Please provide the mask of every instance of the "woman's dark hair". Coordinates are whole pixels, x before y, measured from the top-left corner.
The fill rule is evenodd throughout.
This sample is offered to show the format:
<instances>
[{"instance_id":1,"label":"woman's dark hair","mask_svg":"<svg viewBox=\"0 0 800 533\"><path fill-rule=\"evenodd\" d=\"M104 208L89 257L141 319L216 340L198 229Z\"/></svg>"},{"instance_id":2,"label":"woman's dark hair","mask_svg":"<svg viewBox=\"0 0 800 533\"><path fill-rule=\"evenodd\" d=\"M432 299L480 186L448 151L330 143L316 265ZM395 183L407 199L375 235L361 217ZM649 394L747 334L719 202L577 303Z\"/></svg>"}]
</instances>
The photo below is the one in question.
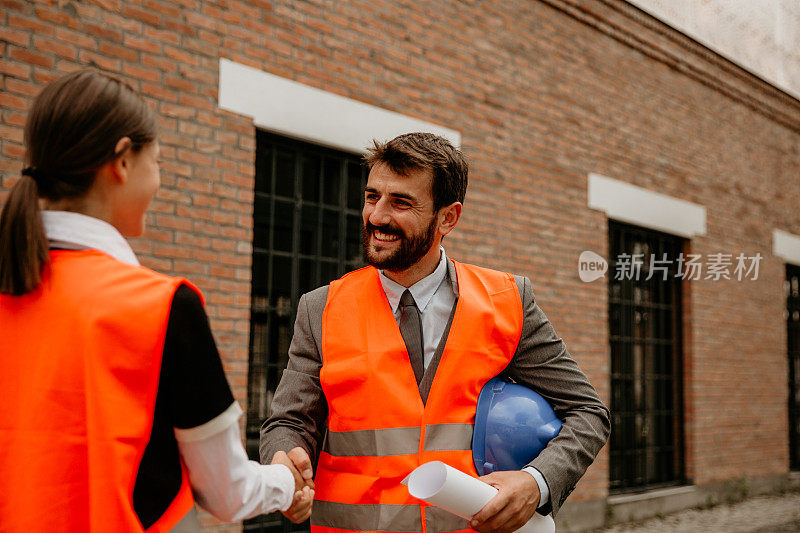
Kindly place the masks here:
<instances>
[{"instance_id":1,"label":"woman's dark hair","mask_svg":"<svg viewBox=\"0 0 800 533\"><path fill-rule=\"evenodd\" d=\"M114 151L118 141L127 136L133 141L126 149L137 151L157 139L157 119L151 108L129 85L111 76L92 70L82 70L64 76L47 85L35 100L27 118L24 134L26 153L22 177L12 189L0 215L0 293L18 295L27 293L40 286L42 269L49 260L49 248L42 221L39 205L40 198L55 201L67 198L80 198L91 188L98 168L121 154Z\"/></svg>"},{"instance_id":2,"label":"woman's dark hair","mask_svg":"<svg viewBox=\"0 0 800 533\"><path fill-rule=\"evenodd\" d=\"M404 134L384 143L373 141L373 146L368 148L364 161L371 170L376 163L384 163L395 173L406 175L410 170L421 169L430 169L433 175L432 184L432 195L434 203L434 210L438 210L455 202L464 202L468 181L468 164L461 151L456 148L446 139L432 133L417 132Z\"/></svg>"}]
</instances>

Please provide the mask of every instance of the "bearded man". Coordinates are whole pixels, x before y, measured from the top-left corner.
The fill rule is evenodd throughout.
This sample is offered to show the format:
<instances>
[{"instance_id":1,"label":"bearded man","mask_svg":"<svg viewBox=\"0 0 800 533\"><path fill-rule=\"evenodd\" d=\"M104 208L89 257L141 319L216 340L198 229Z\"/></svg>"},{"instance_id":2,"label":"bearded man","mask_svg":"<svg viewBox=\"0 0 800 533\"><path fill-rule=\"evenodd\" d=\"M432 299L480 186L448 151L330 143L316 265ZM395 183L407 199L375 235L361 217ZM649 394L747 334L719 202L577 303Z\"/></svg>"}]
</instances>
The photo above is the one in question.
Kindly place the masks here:
<instances>
[{"instance_id":1,"label":"bearded man","mask_svg":"<svg viewBox=\"0 0 800 533\"><path fill-rule=\"evenodd\" d=\"M311 521L312 532L338 533L343 531L442 532L475 530L495 533L516 531L536 512L555 514L606 441L610 432L609 413L534 300L530 279L449 260L440 243L455 227L461 215L467 184L468 166L461 152L440 136L414 132L373 146L365 160L370 170L364 193L362 241L367 266L300 297L288 364L272 402L272 415L262 426L260 448L262 462L290 459L316 492ZM437 459L477 477L472 460L471 444L477 398L483 384L501 374L536 391L548 400L563 423L560 433L529 465L519 471L496 472L480 478L500 490L469 522L412 498L400 482L418 465ZM314 473L311 458L319 462Z\"/></svg>"}]
</instances>

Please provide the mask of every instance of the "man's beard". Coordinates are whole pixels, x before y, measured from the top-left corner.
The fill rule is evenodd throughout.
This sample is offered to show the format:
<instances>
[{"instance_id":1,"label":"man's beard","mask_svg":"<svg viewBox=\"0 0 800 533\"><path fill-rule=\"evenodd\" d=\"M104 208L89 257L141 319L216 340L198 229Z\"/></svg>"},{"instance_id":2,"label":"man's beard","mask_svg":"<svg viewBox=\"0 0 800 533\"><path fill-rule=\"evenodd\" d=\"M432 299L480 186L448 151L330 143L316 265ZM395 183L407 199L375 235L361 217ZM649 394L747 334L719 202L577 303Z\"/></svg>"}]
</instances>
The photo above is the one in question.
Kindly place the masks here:
<instances>
[{"instance_id":1,"label":"man's beard","mask_svg":"<svg viewBox=\"0 0 800 533\"><path fill-rule=\"evenodd\" d=\"M408 269L420 260L430 249L434 243L436 232L436 216L434 216L426 229L421 233L408 237L400 229L390 225L375 226L367 221L362 229L362 245L363 257L368 264L382 270L399 271ZM400 246L396 251L384 259L380 260L370 255L370 236L375 230L385 234L399 236Z\"/></svg>"}]
</instances>

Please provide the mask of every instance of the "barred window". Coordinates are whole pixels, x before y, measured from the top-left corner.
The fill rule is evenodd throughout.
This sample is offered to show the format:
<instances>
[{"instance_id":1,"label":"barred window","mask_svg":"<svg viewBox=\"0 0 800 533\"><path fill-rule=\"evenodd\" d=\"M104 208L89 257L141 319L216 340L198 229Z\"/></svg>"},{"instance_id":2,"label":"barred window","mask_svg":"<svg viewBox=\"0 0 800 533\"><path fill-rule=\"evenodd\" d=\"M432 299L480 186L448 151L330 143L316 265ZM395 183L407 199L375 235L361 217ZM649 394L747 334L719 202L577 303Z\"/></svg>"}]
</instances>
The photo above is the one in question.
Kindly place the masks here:
<instances>
[{"instance_id":1,"label":"barred window","mask_svg":"<svg viewBox=\"0 0 800 533\"><path fill-rule=\"evenodd\" d=\"M681 284L677 272L676 259L682 248L682 240L673 236L611 221L609 228L610 235L609 316L611 350L612 432L610 443L610 491L622 491L684 483L684 465L682 381ZM632 276L617 276L620 260L629 261L633 257L641 261L641 270ZM649 277L651 263L658 269Z\"/></svg>"},{"instance_id":2,"label":"barred window","mask_svg":"<svg viewBox=\"0 0 800 533\"><path fill-rule=\"evenodd\" d=\"M259 428L270 413L270 403L287 362L297 304L302 294L336 279L346 272L361 267L361 212L366 171L359 156L283 137L259 130L257 134L253 242L252 289L246 438L249 457L258 459ZM295 525L277 514L248 521L244 530L274 533L307 530L308 524Z\"/></svg>"},{"instance_id":3,"label":"barred window","mask_svg":"<svg viewBox=\"0 0 800 533\"><path fill-rule=\"evenodd\" d=\"M789 367L789 429L790 451L790 469L795 470L800 470L800 266L787 265L786 284L787 308L787 327Z\"/></svg>"}]
</instances>

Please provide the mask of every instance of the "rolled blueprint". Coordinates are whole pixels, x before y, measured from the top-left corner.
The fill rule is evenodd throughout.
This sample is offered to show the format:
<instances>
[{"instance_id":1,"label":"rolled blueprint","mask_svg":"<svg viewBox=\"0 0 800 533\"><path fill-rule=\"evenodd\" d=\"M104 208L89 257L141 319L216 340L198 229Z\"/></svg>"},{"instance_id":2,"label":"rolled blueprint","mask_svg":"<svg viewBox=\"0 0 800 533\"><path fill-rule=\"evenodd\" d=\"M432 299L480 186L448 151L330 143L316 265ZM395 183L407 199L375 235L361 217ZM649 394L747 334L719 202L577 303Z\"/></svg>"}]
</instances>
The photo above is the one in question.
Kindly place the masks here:
<instances>
[{"instance_id":1,"label":"rolled blueprint","mask_svg":"<svg viewBox=\"0 0 800 533\"><path fill-rule=\"evenodd\" d=\"M468 520L481 509L497 494L498 490L490 485L439 461L431 461L418 467L403 481L407 486L410 494L414 497L425 501L444 510ZM531 519L516 532L520 533L555 533L555 523L550 516L543 516L535 513Z\"/></svg>"}]
</instances>

